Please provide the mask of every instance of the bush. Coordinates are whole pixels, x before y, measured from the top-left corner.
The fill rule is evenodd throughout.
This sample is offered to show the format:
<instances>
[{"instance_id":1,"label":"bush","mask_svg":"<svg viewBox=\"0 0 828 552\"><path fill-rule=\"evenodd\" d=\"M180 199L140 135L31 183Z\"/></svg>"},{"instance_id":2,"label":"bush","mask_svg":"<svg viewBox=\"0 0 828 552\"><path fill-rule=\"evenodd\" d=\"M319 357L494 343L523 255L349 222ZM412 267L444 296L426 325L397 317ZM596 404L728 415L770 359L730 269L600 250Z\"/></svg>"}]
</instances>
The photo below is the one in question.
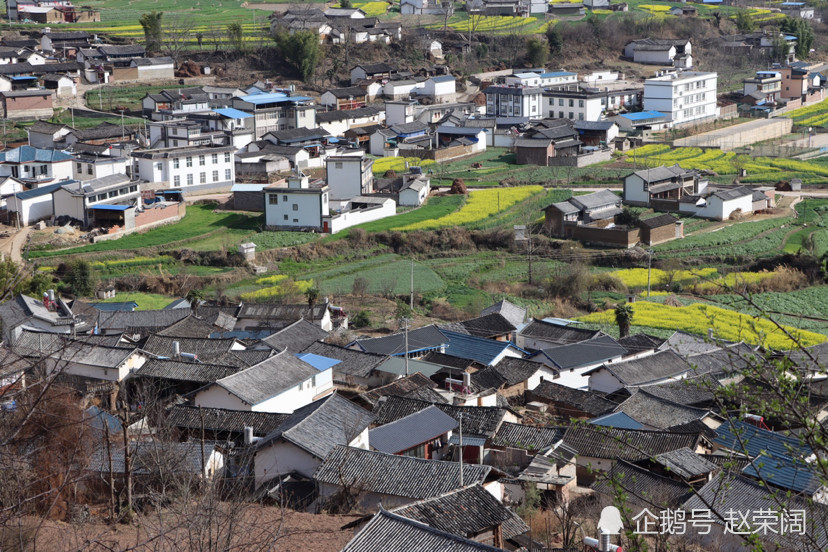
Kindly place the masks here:
<instances>
[{"instance_id":1,"label":"bush","mask_svg":"<svg viewBox=\"0 0 828 552\"><path fill-rule=\"evenodd\" d=\"M367 327L371 325L371 321L369 313L365 310L361 310L355 315L350 319L349 325L355 328L362 328Z\"/></svg>"},{"instance_id":2,"label":"bush","mask_svg":"<svg viewBox=\"0 0 828 552\"><path fill-rule=\"evenodd\" d=\"M573 264L564 266L554 273L545 283L545 287L549 297L577 298L588 289L591 281L591 277L586 266L580 263Z\"/></svg>"},{"instance_id":3,"label":"bush","mask_svg":"<svg viewBox=\"0 0 828 552\"><path fill-rule=\"evenodd\" d=\"M621 280L621 279L609 273L600 273L593 275L589 286L589 290L594 291L612 291L620 293L628 293L628 288Z\"/></svg>"},{"instance_id":4,"label":"bush","mask_svg":"<svg viewBox=\"0 0 828 552\"><path fill-rule=\"evenodd\" d=\"M71 288L73 293L78 296L90 296L94 294L97 288L98 282L97 276L89 261L80 259L71 262L66 265L66 271L63 279Z\"/></svg>"}]
</instances>

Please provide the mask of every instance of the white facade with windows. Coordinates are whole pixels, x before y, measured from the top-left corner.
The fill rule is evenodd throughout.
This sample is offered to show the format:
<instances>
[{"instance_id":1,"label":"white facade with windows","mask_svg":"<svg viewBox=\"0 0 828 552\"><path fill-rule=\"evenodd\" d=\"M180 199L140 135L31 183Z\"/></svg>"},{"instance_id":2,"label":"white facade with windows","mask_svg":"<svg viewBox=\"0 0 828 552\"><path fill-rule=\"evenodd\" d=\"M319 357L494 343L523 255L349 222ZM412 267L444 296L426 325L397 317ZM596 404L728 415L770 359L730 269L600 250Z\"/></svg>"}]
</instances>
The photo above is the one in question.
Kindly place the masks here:
<instances>
[{"instance_id":1,"label":"white facade with windows","mask_svg":"<svg viewBox=\"0 0 828 552\"><path fill-rule=\"evenodd\" d=\"M719 110L717 106L717 72L671 72L670 73L646 80L644 84L644 91L643 108L647 111L658 111L670 117L673 125L677 125L717 118L719 114Z\"/></svg>"},{"instance_id":2,"label":"white facade with windows","mask_svg":"<svg viewBox=\"0 0 828 552\"><path fill-rule=\"evenodd\" d=\"M323 217L329 214L329 188L325 186L311 187L307 176L302 175L298 177L291 176L288 180L288 187L270 187L264 189L265 197L265 221L267 227L287 227L299 229L321 229L323 225Z\"/></svg>"},{"instance_id":3,"label":"white facade with windows","mask_svg":"<svg viewBox=\"0 0 828 552\"><path fill-rule=\"evenodd\" d=\"M604 108L601 97L595 96L589 97L585 94L579 95L576 93L562 91L560 92L551 91L544 93L543 100L544 118L564 118L572 120L576 120L597 121L601 119Z\"/></svg>"},{"instance_id":4,"label":"white facade with windows","mask_svg":"<svg viewBox=\"0 0 828 552\"><path fill-rule=\"evenodd\" d=\"M148 182L163 182L174 188L200 187L205 188L222 188L232 186L235 180L234 146L224 146L222 147L188 147L138 151L132 152L135 174L138 179Z\"/></svg>"},{"instance_id":5,"label":"white facade with windows","mask_svg":"<svg viewBox=\"0 0 828 552\"><path fill-rule=\"evenodd\" d=\"M504 117L528 117L532 119L540 119L544 117L542 102L543 89L535 87L498 86L490 86L483 91L486 97L486 112L487 116Z\"/></svg>"},{"instance_id":6,"label":"white facade with windows","mask_svg":"<svg viewBox=\"0 0 828 552\"><path fill-rule=\"evenodd\" d=\"M326 169L328 186L330 190L331 197L335 199L347 199L373 192L373 173L372 168L375 161L361 156L329 156L326 160Z\"/></svg>"}]
</instances>

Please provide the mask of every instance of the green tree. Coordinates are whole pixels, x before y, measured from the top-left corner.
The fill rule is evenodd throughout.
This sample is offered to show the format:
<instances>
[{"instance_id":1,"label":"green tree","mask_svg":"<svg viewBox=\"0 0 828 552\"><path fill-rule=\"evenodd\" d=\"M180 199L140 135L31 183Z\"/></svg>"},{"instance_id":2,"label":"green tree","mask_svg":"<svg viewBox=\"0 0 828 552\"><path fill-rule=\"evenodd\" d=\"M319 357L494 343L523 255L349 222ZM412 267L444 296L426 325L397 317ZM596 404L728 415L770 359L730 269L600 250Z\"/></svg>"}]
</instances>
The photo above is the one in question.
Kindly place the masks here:
<instances>
[{"instance_id":1,"label":"green tree","mask_svg":"<svg viewBox=\"0 0 828 552\"><path fill-rule=\"evenodd\" d=\"M186 300L190 303L191 309L194 315L197 314L197 310L199 305L203 299L204 295L202 290L197 288L193 288L188 292L186 296Z\"/></svg>"},{"instance_id":2,"label":"green tree","mask_svg":"<svg viewBox=\"0 0 828 552\"><path fill-rule=\"evenodd\" d=\"M749 10L741 9L737 11L735 18L735 22L738 30L743 33L751 32L755 30L756 26L755 22L748 11Z\"/></svg>"},{"instance_id":3,"label":"green tree","mask_svg":"<svg viewBox=\"0 0 828 552\"><path fill-rule=\"evenodd\" d=\"M140 18L139 21L143 29L145 40L145 47L148 53L157 53L161 51L162 37L162 20L163 12L155 11L143 14Z\"/></svg>"},{"instance_id":4,"label":"green tree","mask_svg":"<svg viewBox=\"0 0 828 552\"><path fill-rule=\"evenodd\" d=\"M803 59L808 57L814 41L815 37L813 29L809 21L801 18L792 18L788 17L783 20L780 27L782 32L796 37L797 41L795 51L797 57Z\"/></svg>"},{"instance_id":5,"label":"green tree","mask_svg":"<svg viewBox=\"0 0 828 552\"><path fill-rule=\"evenodd\" d=\"M349 325L355 328L362 328L370 326L371 322L370 315L367 310L361 310L351 319Z\"/></svg>"},{"instance_id":6,"label":"green tree","mask_svg":"<svg viewBox=\"0 0 828 552\"><path fill-rule=\"evenodd\" d=\"M318 35L310 31L302 31L291 34L283 29L276 33L275 40L277 48L281 56L300 73L303 80L308 81L313 75L321 59L323 54Z\"/></svg>"},{"instance_id":7,"label":"green tree","mask_svg":"<svg viewBox=\"0 0 828 552\"><path fill-rule=\"evenodd\" d=\"M340 8L345 9L349 9L353 6L351 0L340 0Z\"/></svg>"},{"instance_id":8,"label":"green tree","mask_svg":"<svg viewBox=\"0 0 828 552\"><path fill-rule=\"evenodd\" d=\"M320 292L318 288L312 287L303 292L306 298L309 308L312 309L319 296Z\"/></svg>"},{"instance_id":9,"label":"green tree","mask_svg":"<svg viewBox=\"0 0 828 552\"><path fill-rule=\"evenodd\" d=\"M242 25L237 22L226 24L226 31L228 42L235 52L242 52L244 48L243 29Z\"/></svg>"},{"instance_id":10,"label":"green tree","mask_svg":"<svg viewBox=\"0 0 828 552\"><path fill-rule=\"evenodd\" d=\"M616 322L619 327L619 333L621 338L626 337L629 335L633 317L633 310L630 304L626 303L616 305L614 312Z\"/></svg>"},{"instance_id":11,"label":"green tree","mask_svg":"<svg viewBox=\"0 0 828 552\"><path fill-rule=\"evenodd\" d=\"M550 25L547 30L546 35L550 56L555 57L561 54L563 47L563 40L560 32L557 27Z\"/></svg>"},{"instance_id":12,"label":"green tree","mask_svg":"<svg viewBox=\"0 0 828 552\"><path fill-rule=\"evenodd\" d=\"M97 289L98 279L97 275L89 262L83 259L79 259L70 263L67 267L66 273L63 280L72 288L72 292L77 296L92 296Z\"/></svg>"},{"instance_id":13,"label":"green tree","mask_svg":"<svg viewBox=\"0 0 828 552\"><path fill-rule=\"evenodd\" d=\"M549 47L542 40L535 38L529 38L526 42L526 57L529 64L534 67L543 67L549 59Z\"/></svg>"}]
</instances>

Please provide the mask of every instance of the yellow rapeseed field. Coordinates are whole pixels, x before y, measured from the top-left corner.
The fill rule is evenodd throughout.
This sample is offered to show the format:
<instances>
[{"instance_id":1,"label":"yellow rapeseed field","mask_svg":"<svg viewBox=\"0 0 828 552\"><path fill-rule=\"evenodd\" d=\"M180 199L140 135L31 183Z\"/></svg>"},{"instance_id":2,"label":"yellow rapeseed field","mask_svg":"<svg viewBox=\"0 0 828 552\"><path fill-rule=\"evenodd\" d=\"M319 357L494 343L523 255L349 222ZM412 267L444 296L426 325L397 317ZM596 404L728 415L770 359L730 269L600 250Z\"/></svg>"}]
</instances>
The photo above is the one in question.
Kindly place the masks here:
<instances>
[{"instance_id":1,"label":"yellow rapeseed field","mask_svg":"<svg viewBox=\"0 0 828 552\"><path fill-rule=\"evenodd\" d=\"M543 190L542 186L523 186L508 188L493 188L471 192L465 205L458 211L439 218L419 222L393 229L402 231L417 230L428 230L451 226L458 226L478 222L509 208L514 205Z\"/></svg>"},{"instance_id":2,"label":"yellow rapeseed field","mask_svg":"<svg viewBox=\"0 0 828 552\"><path fill-rule=\"evenodd\" d=\"M683 307L673 307L646 301L638 301L630 305L633 309L633 325L675 330L701 335L707 335L708 328L712 328L716 338L735 342L742 341L751 344L760 344L767 348L779 350L791 349L797 346L783 331L767 319L753 317L736 311L699 303ZM785 330L797 339L804 346L809 346L824 342L828 338L824 335L785 326ZM608 324L615 324L614 310L608 310L577 318L585 322Z\"/></svg>"}]
</instances>

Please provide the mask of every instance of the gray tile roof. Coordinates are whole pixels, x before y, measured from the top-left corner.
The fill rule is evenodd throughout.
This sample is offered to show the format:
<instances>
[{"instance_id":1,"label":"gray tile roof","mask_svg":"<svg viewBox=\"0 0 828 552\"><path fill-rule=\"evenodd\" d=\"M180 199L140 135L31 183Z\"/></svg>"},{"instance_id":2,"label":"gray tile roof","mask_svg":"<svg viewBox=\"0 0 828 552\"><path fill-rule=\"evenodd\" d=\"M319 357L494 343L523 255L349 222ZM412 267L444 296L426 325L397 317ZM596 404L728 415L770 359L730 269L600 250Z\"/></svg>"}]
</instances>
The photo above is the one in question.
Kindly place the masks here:
<instances>
[{"instance_id":1,"label":"gray tile roof","mask_svg":"<svg viewBox=\"0 0 828 552\"><path fill-rule=\"evenodd\" d=\"M639 226L651 229L666 226L673 226L679 220L671 214L663 214L657 216L646 219L640 220Z\"/></svg>"},{"instance_id":2,"label":"gray tile roof","mask_svg":"<svg viewBox=\"0 0 828 552\"><path fill-rule=\"evenodd\" d=\"M255 436L264 436L273 431L288 418L291 414L231 410L216 408L209 408L186 405L175 405L170 408L164 421L166 425L172 427L199 430L203 427L206 431L219 432L226 432L230 434L243 434L245 427L252 427Z\"/></svg>"},{"instance_id":3,"label":"gray tile roof","mask_svg":"<svg viewBox=\"0 0 828 552\"><path fill-rule=\"evenodd\" d=\"M702 418L708 414L708 410L681 405L652 395L645 391L646 387L635 393L616 408L614 412L623 412L632 418L641 423L654 428L665 429L670 426L685 424L691 421Z\"/></svg>"},{"instance_id":4,"label":"gray tile roof","mask_svg":"<svg viewBox=\"0 0 828 552\"><path fill-rule=\"evenodd\" d=\"M585 426L573 426L567 429L564 435L564 443L578 451L579 455L589 457L611 459L623 459L631 461L637 461L666 452L688 447L694 450L701 439L700 435L696 433L676 433L664 431L655 431L633 430L583 425Z\"/></svg>"},{"instance_id":5,"label":"gray tile roof","mask_svg":"<svg viewBox=\"0 0 828 552\"><path fill-rule=\"evenodd\" d=\"M567 410L560 405L569 405L572 410L571 415L576 416L582 412L592 416L599 416L613 410L618 404L593 391L575 389L548 381L544 381L530 392L536 396L547 400L556 403L556 411Z\"/></svg>"},{"instance_id":6,"label":"gray tile roof","mask_svg":"<svg viewBox=\"0 0 828 552\"><path fill-rule=\"evenodd\" d=\"M363 107L358 109L346 110L340 110L325 112L317 112L316 117L317 123L321 123L332 122L351 119L368 118L372 117L380 113L380 109L373 107ZM363 90L363 96L365 93Z\"/></svg>"},{"instance_id":7,"label":"gray tile roof","mask_svg":"<svg viewBox=\"0 0 828 552\"><path fill-rule=\"evenodd\" d=\"M371 413L339 395L335 393L307 405L295 411L278 427L257 443L257 448L262 448L279 439L292 443L318 458L323 459L338 445L346 446L356 438L373 420Z\"/></svg>"},{"instance_id":8,"label":"gray tile roof","mask_svg":"<svg viewBox=\"0 0 828 552\"><path fill-rule=\"evenodd\" d=\"M328 332L316 325L304 319L300 319L286 327L263 339L262 342L277 350L288 350L289 352L296 353L302 352L316 341L324 340L328 336Z\"/></svg>"},{"instance_id":9,"label":"gray tile roof","mask_svg":"<svg viewBox=\"0 0 828 552\"><path fill-rule=\"evenodd\" d=\"M495 434L491 439L491 443L496 446L514 448L537 451L542 450L553 445L561 440L564 434L565 428L532 426L504 422Z\"/></svg>"},{"instance_id":10,"label":"gray tile roof","mask_svg":"<svg viewBox=\"0 0 828 552\"><path fill-rule=\"evenodd\" d=\"M359 339L354 342L362 351L372 353L386 355L404 354L406 337L404 332L394 334L377 338ZM436 325L430 325L408 331L408 351L420 351L426 349L437 349L451 341L440 331Z\"/></svg>"},{"instance_id":11,"label":"gray tile roof","mask_svg":"<svg viewBox=\"0 0 828 552\"><path fill-rule=\"evenodd\" d=\"M503 538L507 539L528 532L529 528L523 520L512 511L501 503L481 485L471 485L434 497L419 501L391 510L392 513L423 523L435 529L468 538L473 538L497 525L501 525L503 529Z\"/></svg>"},{"instance_id":12,"label":"gray tile roof","mask_svg":"<svg viewBox=\"0 0 828 552\"><path fill-rule=\"evenodd\" d=\"M684 405L695 406L701 404L712 403L714 398L713 391L719 387L719 382L715 378L708 375L704 375L699 377L687 378L677 381L648 386L641 388L651 395L677 404Z\"/></svg>"},{"instance_id":13,"label":"gray tile roof","mask_svg":"<svg viewBox=\"0 0 828 552\"><path fill-rule=\"evenodd\" d=\"M133 474L146 475L158 474L162 468L169 475L185 473L192 474L202 473L202 449L200 441L173 443L154 440L130 442L132 461ZM109 473L109 459L106 447L99 447L92 455L87 465L87 469L94 472ZM113 446L110 451L114 473L125 473L125 461L123 447ZM204 450L205 458L209 458L216 448L216 444L211 442L205 442Z\"/></svg>"},{"instance_id":14,"label":"gray tile roof","mask_svg":"<svg viewBox=\"0 0 828 552\"><path fill-rule=\"evenodd\" d=\"M242 368L219 365L190 362L182 362L177 360L149 359L143 366L133 373L132 377L142 377L201 383L212 383L237 372Z\"/></svg>"},{"instance_id":15,"label":"gray tile roof","mask_svg":"<svg viewBox=\"0 0 828 552\"><path fill-rule=\"evenodd\" d=\"M562 345L581 342L595 337L601 333L599 330L590 330L555 324L536 319L531 322L519 332L520 335L546 341L552 344L557 344Z\"/></svg>"},{"instance_id":16,"label":"gray tile roof","mask_svg":"<svg viewBox=\"0 0 828 552\"><path fill-rule=\"evenodd\" d=\"M335 379L350 376L367 377L380 365L388 358L388 356L362 352L320 342L317 341L302 351L304 353L310 353L339 360L341 362L333 367Z\"/></svg>"},{"instance_id":17,"label":"gray tile roof","mask_svg":"<svg viewBox=\"0 0 828 552\"><path fill-rule=\"evenodd\" d=\"M232 350L216 358L212 361L218 364L243 368L251 367L262 362L274 354L272 350L255 350Z\"/></svg>"},{"instance_id":18,"label":"gray tile roof","mask_svg":"<svg viewBox=\"0 0 828 552\"><path fill-rule=\"evenodd\" d=\"M818 503L807 501L795 496L787 497L784 493L774 492L767 487L745 477L726 474L722 473L715 477L694 495L685 502L682 507L686 512L695 509L709 510L712 506L715 512L711 517L714 523L725 524L719 516L724 517L728 510L740 512L779 511L781 506L791 510L805 510L805 520L804 535L791 534L781 535L770 533L760 535L763 539L789 550L824 550L828 545L828 507Z\"/></svg>"},{"instance_id":19,"label":"gray tile roof","mask_svg":"<svg viewBox=\"0 0 828 552\"><path fill-rule=\"evenodd\" d=\"M200 361L211 363L226 353L230 351L233 346L238 343L236 339L232 338L221 339L178 337L154 334L150 336L142 348L145 352L161 357L174 357L174 344L178 341L181 353L197 354Z\"/></svg>"},{"instance_id":20,"label":"gray tile roof","mask_svg":"<svg viewBox=\"0 0 828 552\"><path fill-rule=\"evenodd\" d=\"M336 446L313 475L317 482L340 486L343 481L348 485L366 492L418 499L433 497L460 487L460 468L459 463L400 456L345 446ZM462 464L464 485L483 483L491 468L490 466L471 464Z\"/></svg>"},{"instance_id":21,"label":"gray tile roof","mask_svg":"<svg viewBox=\"0 0 828 552\"><path fill-rule=\"evenodd\" d=\"M414 447L437 438L458 427L458 422L433 405L424 409L369 431L369 442L372 449L392 454L402 453Z\"/></svg>"},{"instance_id":22,"label":"gray tile roof","mask_svg":"<svg viewBox=\"0 0 828 552\"><path fill-rule=\"evenodd\" d=\"M287 320L293 322L302 318L317 320L321 319L328 307L327 304L321 303L315 304L312 313L307 304L280 304L258 303L246 303L241 306L237 315L237 319L252 319L265 321L276 320Z\"/></svg>"},{"instance_id":23,"label":"gray tile roof","mask_svg":"<svg viewBox=\"0 0 828 552\"><path fill-rule=\"evenodd\" d=\"M657 349L660 351L667 350L671 350L679 355L684 356L713 352L719 350L720 346L715 343L709 341L702 337L681 331L676 331Z\"/></svg>"},{"instance_id":24,"label":"gray tile roof","mask_svg":"<svg viewBox=\"0 0 828 552\"><path fill-rule=\"evenodd\" d=\"M366 91L362 88L358 86L350 86L352 87L338 88L334 88L328 89L323 93L330 93L336 98L363 97L366 95Z\"/></svg>"},{"instance_id":25,"label":"gray tile roof","mask_svg":"<svg viewBox=\"0 0 828 552\"><path fill-rule=\"evenodd\" d=\"M601 477L590 487L594 490L616 499L619 493L625 495L629 503L652 510L658 510L679 507L692 493L692 488L685 483L653 473L643 468L619 459L606 475Z\"/></svg>"},{"instance_id":26,"label":"gray tile roof","mask_svg":"<svg viewBox=\"0 0 828 552\"><path fill-rule=\"evenodd\" d=\"M410 375L396 380L389 384L371 390L362 394L358 397L361 401L369 405L373 408L383 396L407 396L412 393L417 391L423 387L433 389L437 384L421 373L417 372Z\"/></svg>"},{"instance_id":27,"label":"gray tile roof","mask_svg":"<svg viewBox=\"0 0 828 552\"><path fill-rule=\"evenodd\" d=\"M607 205L620 205L622 198L613 192L607 189L600 191L588 194L572 197L569 201L581 206L583 208L588 210L606 206Z\"/></svg>"},{"instance_id":28,"label":"gray tile roof","mask_svg":"<svg viewBox=\"0 0 828 552\"><path fill-rule=\"evenodd\" d=\"M505 357L496 366L487 368L483 371L494 369L504 380L507 386L514 386L525 382L534 375L543 367L539 364L529 360L512 357Z\"/></svg>"},{"instance_id":29,"label":"gray tile roof","mask_svg":"<svg viewBox=\"0 0 828 552\"><path fill-rule=\"evenodd\" d=\"M638 386L664 379L674 377L693 372L694 368L672 350L668 350L636 359L605 364L595 369L585 372L586 374L601 369L606 369L625 386Z\"/></svg>"},{"instance_id":30,"label":"gray tile roof","mask_svg":"<svg viewBox=\"0 0 828 552\"><path fill-rule=\"evenodd\" d=\"M496 548L463 538L447 532L440 531L422 523L382 510L380 510L368 524L357 533L351 541L343 548L341 552L410 552L414 550L421 552L501 552L501 548Z\"/></svg>"},{"instance_id":31,"label":"gray tile roof","mask_svg":"<svg viewBox=\"0 0 828 552\"><path fill-rule=\"evenodd\" d=\"M463 321L459 323L469 335L487 338L493 338L505 335L515 331L516 327L505 317L499 313L489 313L473 319Z\"/></svg>"},{"instance_id":32,"label":"gray tile roof","mask_svg":"<svg viewBox=\"0 0 828 552\"><path fill-rule=\"evenodd\" d=\"M186 309L175 309L173 310L127 311L101 312L98 318L99 329L105 330L120 330L130 333L141 333L145 335L163 330L174 323L189 316L190 312Z\"/></svg>"},{"instance_id":33,"label":"gray tile roof","mask_svg":"<svg viewBox=\"0 0 828 552\"><path fill-rule=\"evenodd\" d=\"M215 326L202 318L191 315L156 333L156 335L163 336L173 336L181 338L207 338L218 329Z\"/></svg>"},{"instance_id":34,"label":"gray tile roof","mask_svg":"<svg viewBox=\"0 0 828 552\"><path fill-rule=\"evenodd\" d=\"M688 448L684 448L663 453L654 457L656 462L671 472L684 479L691 479L706 475L711 472L717 470L718 466L692 450Z\"/></svg>"},{"instance_id":35,"label":"gray tile roof","mask_svg":"<svg viewBox=\"0 0 828 552\"><path fill-rule=\"evenodd\" d=\"M275 396L285 390L310 378L319 373L315 368L288 353L280 353L260 363L217 381L216 384L225 389L249 405L255 405Z\"/></svg>"},{"instance_id":36,"label":"gray tile roof","mask_svg":"<svg viewBox=\"0 0 828 552\"><path fill-rule=\"evenodd\" d=\"M476 436L491 437L498 429L509 411L505 408L493 407L458 406L447 404L435 404L435 406L459 422L462 414L463 433ZM390 423L418 411L428 408L431 404L427 402L409 398L391 396L380 402L374 410L375 422L380 425Z\"/></svg>"},{"instance_id":37,"label":"gray tile roof","mask_svg":"<svg viewBox=\"0 0 828 552\"><path fill-rule=\"evenodd\" d=\"M591 339L577 343L542 349L542 355L549 359L558 370L568 370L620 358L627 354L627 350L610 336L601 334Z\"/></svg>"},{"instance_id":38,"label":"gray tile roof","mask_svg":"<svg viewBox=\"0 0 828 552\"><path fill-rule=\"evenodd\" d=\"M663 339L645 334L636 334L615 340L631 354L635 354L650 350L654 350L660 346L664 341Z\"/></svg>"},{"instance_id":39,"label":"gray tile roof","mask_svg":"<svg viewBox=\"0 0 828 552\"><path fill-rule=\"evenodd\" d=\"M741 197L750 196L752 197L753 193L752 189L745 186L739 186L739 187L720 190L711 195L717 197L725 201L729 201L741 198Z\"/></svg>"},{"instance_id":40,"label":"gray tile roof","mask_svg":"<svg viewBox=\"0 0 828 552\"><path fill-rule=\"evenodd\" d=\"M649 183L654 183L669 180L692 172L683 169L676 164L670 167L664 166L656 167L639 171L632 173Z\"/></svg>"}]
</instances>

